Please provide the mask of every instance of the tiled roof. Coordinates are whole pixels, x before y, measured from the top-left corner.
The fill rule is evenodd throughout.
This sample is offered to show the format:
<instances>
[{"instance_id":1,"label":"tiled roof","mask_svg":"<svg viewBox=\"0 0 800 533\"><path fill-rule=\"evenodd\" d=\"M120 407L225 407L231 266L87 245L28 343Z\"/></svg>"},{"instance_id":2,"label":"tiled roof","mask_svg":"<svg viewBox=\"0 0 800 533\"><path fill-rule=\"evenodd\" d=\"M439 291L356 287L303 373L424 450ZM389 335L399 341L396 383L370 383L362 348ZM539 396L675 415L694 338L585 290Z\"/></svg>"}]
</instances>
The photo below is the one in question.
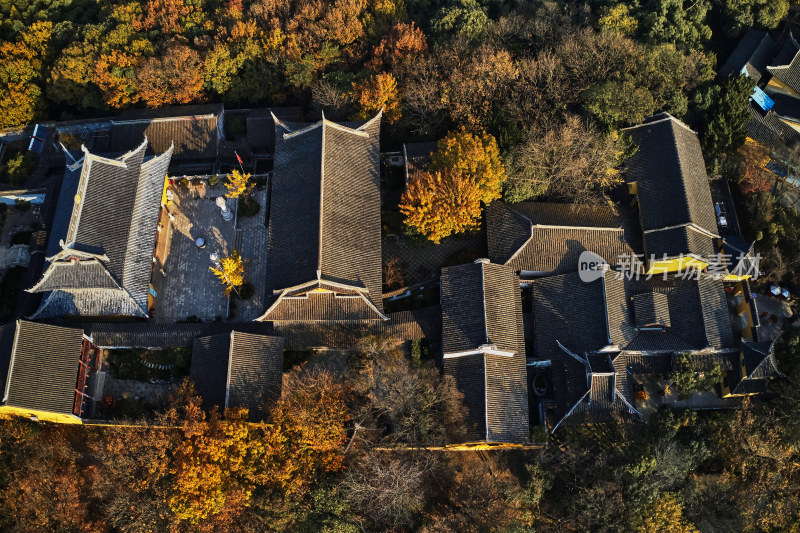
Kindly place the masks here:
<instances>
[{"instance_id":1,"label":"tiled roof","mask_svg":"<svg viewBox=\"0 0 800 533\"><path fill-rule=\"evenodd\" d=\"M796 123L800 122L800 98L777 92L773 92L769 97L775 102L771 110L771 111L781 118Z\"/></svg>"},{"instance_id":2,"label":"tiled roof","mask_svg":"<svg viewBox=\"0 0 800 533\"><path fill-rule=\"evenodd\" d=\"M749 109L751 118L747 125L747 136L765 146L771 148L776 148L782 146L793 148L800 144L800 133L784 122L772 111L767 112L763 112L752 100L749 105Z\"/></svg>"},{"instance_id":3,"label":"tiled roof","mask_svg":"<svg viewBox=\"0 0 800 533\"><path fill-rule=\"evenodd\" d=\"M664 112L649 119L644 124L626 129L638 146L638 150L627 162L626 180L637 183L640 216L645 237L646 252L660 257L665 253L671 256L677 253L708 253L702 240L690 238L685 231L677 231L649 233L650 231L683 226L691 224L713 235L717 235L717 224L702 152L697 135L685 125Z\"/></svg>"},{"instance_id":4,"label":"tiled roof","mask_svg":"<svg viewBox=\"0 0 800 533\"><path fill-rule=\"evenodd\" d=\"M301 107L274 107L274 108L254 110L247 114L246 122L247 128L247 143L255 152L267 152L274 153L275 147L275 123L273 119L273 115L283 122L299 123L303 122L303 115Z\"/></svg>"},{"instance_id":5,"label":"tiled roof","mask_svg":"<svg viewBox=\"0 0 800 533\"><path fill-rule=\"evenodd\" d=\"M774 77L790 87L793 91L800 92L800 46L790 33L780 51L773 61L771 65L767 67L767 71Z\"/></svg>"},{"instance_id":6,"label":"tiled roof","mask_svg":"<svg viewBox=\"0 0 800 533\"><path fill-rule=\"evenodd\" d=\"M249 409L250 420L261 420L275 400L279 399L281 389L284 340L279 337L251 334L238 331L205 337L195 338L193 345L190 378L195 382L197 389L203 399L204 407L218 406L222 411L226 408L241 407Z\"/></svg>"},{"instance_id":7,"label":"tiled roof","mask_svg":"<svg viewBox=\"0 0 800 533\"><path fill-rule=\"evenodd\" d=\"M404 143L403 147L405 159L405 165L406 179L409 180L416 178L419 172L425 171L429 168L432 159L431 154L437 150L437 142L420 142L418 143Z\"/></svg>"},{"instance_id":8,"label":"tiled roof","mask_svg":"<svg viewBox=\"0 0 800 533\"><path fill-rule=\"evenodd\" d=\"M665 294L654 292L637 294L633 297L634 313L637 327L644 327L654 325L669 327L670 323L668 300Z\"/></svg>"},{"instance_id":9,"label":"tiled roof","mask_svg":"<svg viewBox=\"0 0 800 533\"><path fill-rule=\"evenodd\" d=\"M111 152L121 152L134 149L145 135L155 153L166 152L174 142L174 158L178 160L189 159L216 159L219 136L218 129L221 125L219 119L222 113L222 104L197 106L183 106L158 110L138 110L125 112L112 122L111 135Z\"/></svg>"},{"instance_id":10,"label":"tiled roof","mask_svg":"<svg viewBox=\"0 0 800 533\"><path fill-rule=\"evenodd\" d=\"M65 414L72 414L75 400L75 391L83 340L83 331L78 329L31 322L21 320L17 322L10 367L5 385L4 404L9 406Z\"/></svg>"},{"instance_id":11,"label":"tiled roof","mask_svg":"<svg viewBox=\"0 0 800 533\"><path fill-rule=\"evenodd\" d=\"M610 420L614 414L627 418L639 419L640 414L633 406L633 396L624 357L614 352L604 352L582 355L576 354L564 348L559 356L564 369L562 384L563 387L558 418L554 424L553 431L566 423L582 420L596 422L604 422Z\"/></svg>"},{"instance_id":12,"label":"tiled roof","mask_svg":"<svg viewBox=\"0 0 800 533\"><path fill-rule=\"evenodd\" d=\"M757 379L773 378L782 375L777 367L777 361L774 352L774 342L744 342L742 346L742 351L744 358L744 362L748 378Z\"/></svg>"},{"instance_id":13,"label":"tiled roof","mask_svg":"<svg viewBox=\"0 0 800 533\"><path fill-rule=\"evenodd\" d=\"M555 204L531 202L508 204L496 201L487 208L487 236L489 257L494 261L507 264L516 271L541 272L559 274L577 271L580 254L587 250L596 253L611 265L618 265L620 256L633 257L634 252L626 241L619 220L610 209L601 207L581 207L573 210L569 204Z\"/></svg>"},{"instance_id":14,"label":"tiled roof","mask_svg":"<svg viewBox=\"0 0 800 533\"><path fill-rule=\"evenodd\" d=\"M492 442L521 442L527 440L529 424L525 360L525 344L522 320L521 295L517 276L506 266L481 261L471 264L443 268L441 279L442 321L442 342L444 357L444 373L454 377L471 413L471 421L478 429L478 438Z\"/></svg>"},{"instance_id":15,"label":"tiled roof","mask_svg":"<svg viewBox=\"0 0 800 533\"><path fill-rule=\"evenodd\" d=\"M29 292L49 292L35 316L43 318L74 314L84 316L147 316L148 291L162 190L172 150L144 161L147 140L135 150L115 159L102 158L85 151L79 181L72 197L60 196L57 212L71 211L66 232L58 229L51 234L50 250L56 250L49 258L50 263L41 280ZM55 221L62 224L66 222L62 219ZM56 248L54 240L60 242Z\"/></svg>"},{"instance_id":16,"label":"tiled roof","mask_svg":"<svg viewBox=\"0 0 800 533\"><path fill-rule=\"evenodd\" d=\"M380 218L379 149L380 114L368 122L337 124L324 119L316 124L297 126L278 122L276 126L276 147L270 211L267 277L269 288L274 292L319 280L365 289L372 303L380 310L382 306L382 284Z\"/></svg>"},{"instance_id":17,"label":"tiled roof","mask_svg":"<svg viewBox=\"0 0 800 533\"><path fill-rule=\"evenodd\" d=\"M437 343L441 332L441 311L437 305L416 310L388 313L388 321L361 321L293 322L289 321L232 323L220 322L174 323L128 322L90 322L75 324L91 336L95 345L102 348L129 347L161 348L172 347L191 347L196 337L229 333L233 330L262 335L276 335L286 339L286 347L292 349L302 349L318 347L339 348L348 349L366 335L385 335L401 340L427 338Z\"/></svg>"},{"instance_id":18,"label":"tiled roof","mask_svg":"<svg viewBox=\"0 0 800 533\"><path fill-rule=\"evenodd\" d=\"M376 308L364 293L357 291L340 290L327 284L316 284L314 286L294 291L288 291L284 294L262 315L261 320L282 321L328 321L333 320L342 321L381 320L385 318Z\"/></svg>"},{"instance_id":19,"label":"tiled roof","mask_svg":"<svg viewBox=\"0 0 800 533\"><path fill-rule=\"evenodd\" d=\"M645 250L648 261L652 257L656 260L660 260L665 257L670 258L689 253L702 257L708 257L716 252L715 242L713 237L691 224L663 230L655 230L645 233Z\"/></svg>"},{"instance_id":20,"label":"tiled roof","mask_svg":"<svg viewBox=\"0 0 800 533\"><path fill-rule=\"evenodd\" d=\"M756 84L765 73L767 65L776 52L776 44L769 34L762 31L750 30L744 36L718 72L718 78L723 79L731 75L738 75L743 69Z\"/></svg>"}]
</instances>

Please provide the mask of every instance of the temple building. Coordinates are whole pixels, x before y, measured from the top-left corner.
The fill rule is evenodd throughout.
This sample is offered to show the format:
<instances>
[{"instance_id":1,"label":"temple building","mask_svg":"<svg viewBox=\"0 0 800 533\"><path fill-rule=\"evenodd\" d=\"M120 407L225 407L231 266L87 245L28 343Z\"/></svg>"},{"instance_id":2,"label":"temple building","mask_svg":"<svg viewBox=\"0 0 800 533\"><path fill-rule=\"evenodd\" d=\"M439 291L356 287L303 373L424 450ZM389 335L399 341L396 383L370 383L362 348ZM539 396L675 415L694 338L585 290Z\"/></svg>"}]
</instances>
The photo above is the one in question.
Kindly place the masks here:
<instances>
[{"instance_id":1,"label":"temple building","mask_svg":"<svg viewBox=\"0 0 800 533\"><path fill-rule=\"evenodd\" d=\"M172 152L172 146L165 152L149 159L144 156L148 145L146 138L136 149L113 159L90 153L84 146L82 159L68 167L64 178L48 247L48 264L40 280L27 291L45 294L33 318L40 319L69 316L92 317L124 317L147 318L149 291L163 187Z\"/></svg>"},{"instance_id":2,"label":"temple building","mask_svg":"<svg viewBox=\"0 0 800 533\"><path fill-rule=\"evenodd\" d=\"M368 121L337 123L324 118L313 124L288 123L274 118L276 130L275 160L270 195L268 248L266 252L268 310L257 320L282 322L387 320L382 308L382 287L379 144L381 112Z\"/></svg>"}]
</instances>

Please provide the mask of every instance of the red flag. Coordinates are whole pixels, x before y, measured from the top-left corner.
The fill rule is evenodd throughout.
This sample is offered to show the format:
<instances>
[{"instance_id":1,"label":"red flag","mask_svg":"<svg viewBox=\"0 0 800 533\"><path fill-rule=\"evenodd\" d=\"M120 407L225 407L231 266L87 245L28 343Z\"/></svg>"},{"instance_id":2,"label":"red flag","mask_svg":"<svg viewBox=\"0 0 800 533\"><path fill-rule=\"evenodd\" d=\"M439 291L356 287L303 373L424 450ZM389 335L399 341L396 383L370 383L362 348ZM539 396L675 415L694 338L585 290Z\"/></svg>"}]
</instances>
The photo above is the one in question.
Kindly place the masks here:
<instances>
[{"instance_id":1,"label":"red flag","mask_svg":"<svg viewBox=\"0 0 800 533\"><path fill-rule=\"evenodd\" d=\"M243 165L243 161L241 157L239 156L238 152L235 152L235 154L240 165Z\"/></svg>"}]
</instances>

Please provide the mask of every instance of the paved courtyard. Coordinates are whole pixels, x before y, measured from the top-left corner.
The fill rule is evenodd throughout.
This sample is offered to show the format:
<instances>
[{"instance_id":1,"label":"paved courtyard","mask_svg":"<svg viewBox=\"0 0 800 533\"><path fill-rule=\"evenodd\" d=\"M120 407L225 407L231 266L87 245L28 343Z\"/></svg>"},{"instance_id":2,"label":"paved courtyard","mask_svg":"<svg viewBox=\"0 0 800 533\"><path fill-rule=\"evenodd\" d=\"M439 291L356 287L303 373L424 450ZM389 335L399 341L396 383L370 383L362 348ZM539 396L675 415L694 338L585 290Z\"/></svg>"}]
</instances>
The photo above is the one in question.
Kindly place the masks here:
<instances>
[{"instance_id":1,"label":"paved courtyard","mask_svg":"<svg viewBox=\"0 0 800 533\"><path fill-rule=\"evenodd\" d=\"M252 320L263 314L265 310L267 236L266 220L267 190L263 189L254 191L253 196L261 206L260 210L254 217L244 217L239 213L237 225L240 236L236 244L245 262L245 279L254 286L255 292L252 298L243 301L234 298L235 305L231 313L232 320L241 321L247 321Z\"/></svg>"},{"instance_id":2,"label":"paved courtyard","mask_svg":"<svg viewBox=\"0 0 800 533\"><path fill-rule=\"evenodd\" d=\"M225 194L224 186L198 188L193 186L186 186L172 185L173 200L167 208L172 215L172 219L163 216L164 227L159 237L156 266L151 283L157 293L154 304L154 319L158 321L186 320L189 316L207 320L226 319L228 311L228 298L223 293L223 286L209 269L212 264L209 254L216 253L222 256L229 254L233 246L235 236L234 221L225 222L215 202L216 198ZM204 248L200 248L195 244L198 238L206 239Z\"/></svg>"}]
</instances>

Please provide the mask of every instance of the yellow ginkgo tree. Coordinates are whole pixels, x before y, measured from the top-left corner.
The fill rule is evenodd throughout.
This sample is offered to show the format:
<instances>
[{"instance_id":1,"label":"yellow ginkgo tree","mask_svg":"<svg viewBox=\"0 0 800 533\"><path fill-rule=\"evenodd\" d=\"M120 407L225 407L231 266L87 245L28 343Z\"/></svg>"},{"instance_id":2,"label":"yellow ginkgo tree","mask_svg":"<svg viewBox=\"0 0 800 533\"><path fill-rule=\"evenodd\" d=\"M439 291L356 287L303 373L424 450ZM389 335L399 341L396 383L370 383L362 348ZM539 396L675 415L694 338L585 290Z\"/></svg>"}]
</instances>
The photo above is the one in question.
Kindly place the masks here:
<instances>
[{"instance_id":1,"label":"yellow ginkgo tree","mask_svg":"<svg viewBox=\"0 0 800 533\"><path fill-rule=\"evenodd\" d=\"M245 283L244 276L245 272L244 261L237 250L232 250L230 255L219 259L217 267L213 266L209 268L224 286L224 293L227 295L234 291L238 293L238 289Z\"/></svg>"}]
</instances>

